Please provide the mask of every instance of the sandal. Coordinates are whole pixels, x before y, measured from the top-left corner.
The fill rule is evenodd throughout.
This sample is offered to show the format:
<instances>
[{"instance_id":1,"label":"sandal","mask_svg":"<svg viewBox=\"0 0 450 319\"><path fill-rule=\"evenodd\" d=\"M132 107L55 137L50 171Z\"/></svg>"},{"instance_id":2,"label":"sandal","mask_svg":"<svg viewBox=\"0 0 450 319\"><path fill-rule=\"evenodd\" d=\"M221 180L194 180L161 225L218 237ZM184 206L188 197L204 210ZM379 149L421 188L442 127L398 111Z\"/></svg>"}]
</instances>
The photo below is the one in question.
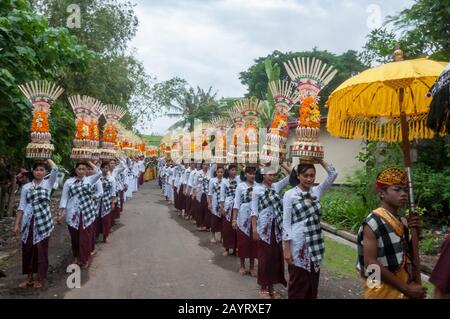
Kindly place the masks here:
<instances>
[{"instance_id":1,"label":"sandal","mask_svg":"<svg viewBox=\"0 0 450 319\"><path fill-rule=\"evenodd\" d=\"M230 255L229 254L228 251L224 251L222 254L222 256L226 257Z\"/></svg>"},{"instance_id":2,"label":"sandal","mask_svg":"<svg viewBox=\"0 0 450 319\"><path fill-rule=\"evenodd\" d=\"M248 271L244 268L240 268L239 271L240 275L244 276L244 275L248 274Z\"/></svg>"},{"instance_id":3,"label":"sandal","mask_svg":"<svg viewBox=\"0 0 450 319\"><path fill-rule=\"evenodd\" d=\"M212 244L216 244L217 242L217 240L215 239L210 239L210 243Z\"/></svg>"},{"instance_id":4,"label":"sandal","mask_svg":"<svg viewBox=\"0 0 450 319\"><path fill-rule=\"evenodd\" d=\"M263 290L261 289L259 293L261 298L264 299L272 299L272 297L269 291L267 290Z\"/></svg>"},{"instance_id":5,"label":"sandal","mask_svg":"<svg viewBox=\"0 0 450 319\"><path fill-rule=\"evenodd\" d=\"M257 271L255 269L251 269L249 272L252 277L257 277Z\"/></svg>"}]
</instances>

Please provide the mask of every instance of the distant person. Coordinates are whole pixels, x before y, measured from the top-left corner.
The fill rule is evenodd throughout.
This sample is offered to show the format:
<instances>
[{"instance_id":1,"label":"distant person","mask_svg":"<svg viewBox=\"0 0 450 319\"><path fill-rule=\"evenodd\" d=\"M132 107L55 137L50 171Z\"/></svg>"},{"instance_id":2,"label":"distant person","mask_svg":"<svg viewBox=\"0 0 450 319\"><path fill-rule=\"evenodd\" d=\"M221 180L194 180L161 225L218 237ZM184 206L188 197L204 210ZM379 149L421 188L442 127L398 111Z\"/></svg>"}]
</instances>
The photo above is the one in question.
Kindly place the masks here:
<instances>
[{"instance_id":1,"label":"distant person","mask_svg":"<svg viewBox=\"0 0 450 319\"><path fill-rule=\"evenodd\" d=\"M429 280L435 287L434 298L439 299L450 299L450 235L447 236L442 245L439 258Z\"/></svg>"}]
</instances>

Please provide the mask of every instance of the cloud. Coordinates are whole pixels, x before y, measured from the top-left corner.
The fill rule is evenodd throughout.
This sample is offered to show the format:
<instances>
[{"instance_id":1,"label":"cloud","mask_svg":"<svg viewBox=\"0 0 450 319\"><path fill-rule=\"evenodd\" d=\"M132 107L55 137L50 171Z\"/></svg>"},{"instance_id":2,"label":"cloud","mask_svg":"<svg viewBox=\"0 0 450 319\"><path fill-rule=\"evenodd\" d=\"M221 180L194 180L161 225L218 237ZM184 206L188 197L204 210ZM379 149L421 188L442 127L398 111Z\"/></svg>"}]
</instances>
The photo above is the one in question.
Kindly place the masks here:
<instances>
[{"instance_id":1,"label":"cloud","mask_svg":"<svg viewBox=\"0 0 450 319\"><path fill-rule=\"evenodd\" d=\"M193 86L199 86L206 89L210 86L219 91L219 96L242 96L247 90L240 82L239 72L246 70L256 58L267 55L275 50L286 51L307 51L316 46L338 54L350 49L359 50L364 45L365 37L370 31L367 21L370 13L366 12L369 5L379 6L381 18L394 14L412 4L411 0L392 1L348 0L339 1L329 0L157 0L138 0L136 10L139 21L139 30L131 45L137 48L138 58L144 62L147 72L157 76L159 80L166 80L176 76L186 79ZM142 132L164 132L175 120L164 118L154 122Z\"/></svg>"}]
</instances>

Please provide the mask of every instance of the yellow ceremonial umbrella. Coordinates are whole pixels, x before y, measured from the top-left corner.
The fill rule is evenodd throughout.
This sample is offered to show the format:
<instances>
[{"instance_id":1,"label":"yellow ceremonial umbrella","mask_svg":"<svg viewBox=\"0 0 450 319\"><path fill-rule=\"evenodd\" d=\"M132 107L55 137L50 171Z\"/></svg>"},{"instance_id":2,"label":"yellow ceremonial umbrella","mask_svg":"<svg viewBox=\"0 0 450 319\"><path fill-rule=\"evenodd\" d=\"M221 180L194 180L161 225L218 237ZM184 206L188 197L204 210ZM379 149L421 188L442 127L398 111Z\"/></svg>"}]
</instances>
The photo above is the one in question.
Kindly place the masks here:
<instances>
[{"instance_id":1,"label":"yellow ceremonial umbrella","mask_svg":"<svg viewBox=\"0 0 450 319\"><path fill-rule=\"evenodd\" d=\"M426 95L444 69L448 62L440 62L425 58L409 60L403 60L403 53L398 48L395 52L395 61L369 69L345 81L331 93L326 104L329 109L327 121L327 129L332 135L347 138L392 142L402 142L406 172L408 176L410 211L414 215L415 211L411 174L410 140L422 138L432 138L435 133L426 126L430 102ZM415 267L415 280L420 284L420 261L418 251L418 230L412 230L413 254L413 263Z\"/></svg>"}]
</instances>

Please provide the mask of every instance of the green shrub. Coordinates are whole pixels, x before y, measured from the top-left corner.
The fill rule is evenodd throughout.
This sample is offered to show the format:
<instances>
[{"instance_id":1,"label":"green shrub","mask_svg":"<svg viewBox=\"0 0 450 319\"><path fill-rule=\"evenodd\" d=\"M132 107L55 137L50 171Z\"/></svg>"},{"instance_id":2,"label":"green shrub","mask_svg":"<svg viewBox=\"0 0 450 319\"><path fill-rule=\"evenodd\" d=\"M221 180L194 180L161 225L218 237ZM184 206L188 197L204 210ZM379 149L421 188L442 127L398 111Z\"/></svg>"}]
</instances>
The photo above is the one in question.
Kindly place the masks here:
<instances>
[{"instance_id":1,"label":"green shrub","mask_svg":"<svg viewBox=\"0 0 450 319\"><path fill-rule=\"evenodd\" d=\"M340 228L343 228L351 231L356 232L364 219L370 211L362 201L360 197L352 193L348 189L340 188L327 193L321 198L321 202L323 215L323 220L332 224Z\"/></svg>"},{"instance_id":2,"label":"green shrub","mask_svg":"<svg viewBox=\"0 0 450 319\"><path fill-rule=\"evenodd\" d=\"M420 248L422 252L428 255L433 255L439 252L441 242L439 238L434 236L431 231L426 231L426 230L422 232L423 237L420 243Z\"/></svg>"}]
</instances>

